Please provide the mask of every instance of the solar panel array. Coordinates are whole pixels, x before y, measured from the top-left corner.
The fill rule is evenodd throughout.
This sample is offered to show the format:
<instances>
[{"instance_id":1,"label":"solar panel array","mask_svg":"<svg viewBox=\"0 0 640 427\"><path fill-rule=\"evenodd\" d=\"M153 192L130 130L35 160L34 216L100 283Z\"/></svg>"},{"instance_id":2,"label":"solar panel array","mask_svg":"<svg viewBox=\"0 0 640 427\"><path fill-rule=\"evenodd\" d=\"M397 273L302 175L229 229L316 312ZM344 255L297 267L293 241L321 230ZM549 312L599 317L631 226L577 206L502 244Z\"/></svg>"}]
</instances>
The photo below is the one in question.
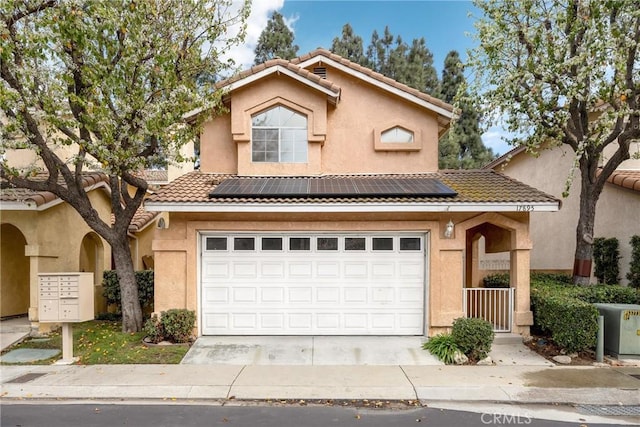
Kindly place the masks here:
<instances>
[{"instance_id":1,"label":"solar panel array","mask_svg":"<svg viewBox=\"0 0 640 427\"><path fill-rule=\"evenodd\" d=\"M455 191L438 180L431 178L409 178L345 177L343 178L230 178L223 181L210 192L209 198L303 198L378 197L452 197L458 195Z\"/></svg>"}]
</instances>

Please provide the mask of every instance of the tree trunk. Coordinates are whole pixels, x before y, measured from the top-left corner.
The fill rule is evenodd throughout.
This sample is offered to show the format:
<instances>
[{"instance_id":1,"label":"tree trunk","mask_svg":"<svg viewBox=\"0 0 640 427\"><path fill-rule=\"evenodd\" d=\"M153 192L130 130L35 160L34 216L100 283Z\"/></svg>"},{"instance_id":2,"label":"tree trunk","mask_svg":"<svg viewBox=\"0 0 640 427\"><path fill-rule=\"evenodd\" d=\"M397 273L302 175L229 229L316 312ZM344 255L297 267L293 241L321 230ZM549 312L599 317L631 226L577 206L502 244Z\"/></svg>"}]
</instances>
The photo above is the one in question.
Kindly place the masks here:
<instances>
[{"instance_id":1,"label":"tree trunk","mask_svg":"<svg viewBox=\"0 0 640 427\"><path fill-rule=\"evenodd\" d=\"M137 332L142 330L142 311L139 301L138 292L128 239L126 235L111 244L112 252L119 281L121 295L122 317L122 332Z\"/></svg>"},{"instance_id":2,"label":"tree trunk","mask_svg":"<svg viewBox=\"0 0 640 427\"><path fill-rule=\"evenodd\" d=\"M576 230L576 242L575 257L573 271L573 283L581 285L590 285L592 268L594 230L596 206L599 195L595 185L591 183L588 171L582 171L582 179L580 197L580 209L578 222Z\"/></svg>"}]
</instances>

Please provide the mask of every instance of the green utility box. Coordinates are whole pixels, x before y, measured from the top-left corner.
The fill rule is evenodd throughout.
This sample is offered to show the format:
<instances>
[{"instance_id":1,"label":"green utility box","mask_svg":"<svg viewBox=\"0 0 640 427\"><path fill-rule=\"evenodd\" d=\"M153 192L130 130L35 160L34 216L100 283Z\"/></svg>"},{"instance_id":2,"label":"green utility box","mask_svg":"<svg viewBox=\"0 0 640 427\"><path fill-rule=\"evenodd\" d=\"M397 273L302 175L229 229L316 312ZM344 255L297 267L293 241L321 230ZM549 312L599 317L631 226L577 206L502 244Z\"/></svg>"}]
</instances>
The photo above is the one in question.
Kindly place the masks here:
<instances>
[{"instance_id":1,"label":"green utility box","mask_svg":"<svg viewBox=\"0 0 640 427\"><path fill-rule=\"evenodd\" d=\"M611 304L597 303L595 305L599 311L600 315L604 317L604 345L605 351L619 358L640 358L640 305L632 304Z\"/></svg>"}]
</instances>

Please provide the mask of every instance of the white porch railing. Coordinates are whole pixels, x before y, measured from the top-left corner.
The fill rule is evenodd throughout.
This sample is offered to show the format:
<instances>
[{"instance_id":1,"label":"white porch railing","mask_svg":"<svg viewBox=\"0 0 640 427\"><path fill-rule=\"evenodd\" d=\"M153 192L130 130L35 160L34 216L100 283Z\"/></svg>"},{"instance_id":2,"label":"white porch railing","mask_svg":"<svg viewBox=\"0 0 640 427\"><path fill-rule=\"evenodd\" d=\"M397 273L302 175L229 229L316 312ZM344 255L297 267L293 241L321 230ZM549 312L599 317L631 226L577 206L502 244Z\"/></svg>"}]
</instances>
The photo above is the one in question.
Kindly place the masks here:
<instances>
[{"instance_id":1,"label":"white porch railing","mask_svg":"<svg viewBox=\"0 0 640 427\"><path fill-rule=\"evenodd\" d=\"M481 318L486 320L491 323L495 332L511 332L514 295L515 288L465 288L463 291L463 305L466 318Z\"/></svg>"}]
</instances>

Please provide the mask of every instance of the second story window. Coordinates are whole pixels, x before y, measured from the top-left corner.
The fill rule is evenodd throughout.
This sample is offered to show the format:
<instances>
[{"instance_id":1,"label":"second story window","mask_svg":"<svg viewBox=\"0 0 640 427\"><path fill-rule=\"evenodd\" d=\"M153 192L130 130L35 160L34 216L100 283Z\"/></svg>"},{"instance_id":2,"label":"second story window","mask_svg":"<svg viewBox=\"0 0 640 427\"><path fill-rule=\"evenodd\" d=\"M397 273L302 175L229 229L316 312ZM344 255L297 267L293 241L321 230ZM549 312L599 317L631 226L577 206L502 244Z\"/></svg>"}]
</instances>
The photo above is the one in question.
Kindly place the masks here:
<instances>
[{"instance_id":1,"label":"second story window","mask_svg":"<svg viewBox=\"0 0 640 427\"><path fill-rule=\"evenodd\" d=\"M302 115L282 106L277 106L252 117L252 162L298 163L307 163L307 118Z\"/></svg>"},{"instance_id":2,"label":"second story window","mask_svg":"<svg viewBox=\"0 0 640 427\"><path fill-rule=\"evenodd\" d=\"M414 143L414 133L405 129L397 126L382 132L380 139L382 143Z\"/></svg>"}]
</instances>

